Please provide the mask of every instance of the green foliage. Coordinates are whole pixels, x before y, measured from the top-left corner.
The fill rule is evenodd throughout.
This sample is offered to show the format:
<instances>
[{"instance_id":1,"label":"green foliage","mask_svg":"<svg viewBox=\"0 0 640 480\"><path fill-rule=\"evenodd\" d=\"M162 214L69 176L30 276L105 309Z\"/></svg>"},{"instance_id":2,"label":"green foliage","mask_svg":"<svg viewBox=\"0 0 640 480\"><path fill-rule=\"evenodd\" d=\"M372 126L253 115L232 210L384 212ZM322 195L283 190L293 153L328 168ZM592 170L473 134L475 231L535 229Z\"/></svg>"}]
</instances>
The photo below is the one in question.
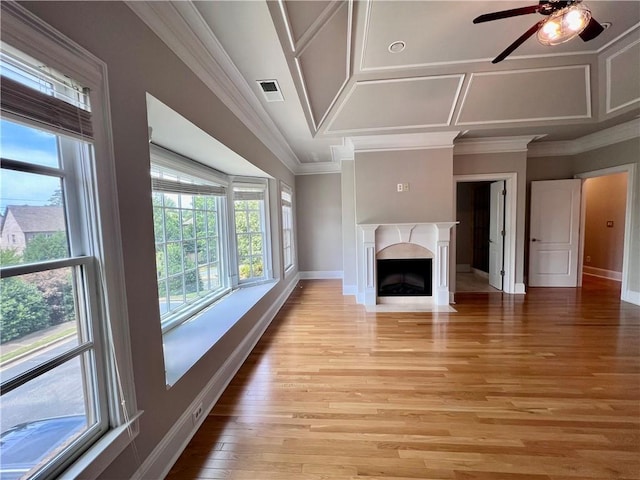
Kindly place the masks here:
<instances>
[{"instance_id":1,"label":"green foliage","mask_svg":"<svg viewBox=\"0 0 640 480\"><path fill-rule=\"evenodd\" d=\"M49 199L47 205L50 206L61 206L63 205L63 201L62 190L60 189L56 189Z\"/></svg>"},{"instance_id":2,"label":"green foliage","mask_svg":"<svg viewBox=\"0 0 640 480\"><path fill-rule=\"evenodd\" d=\"M29 263L57 259L69 257L69 252L66 233L65 231L60 231L50 235L40 234L35 236L28 242L23 254L23 258L24 262Z\"/></svg>"},{"instance_id":3,"label":"green foliage","mask_svg":"<svg viewBox=\"0 0 640 480\"><path fill-rule=\"evenodd\" d=\"M48 326L49 316L46 303L38 288L32 284L16 278L2 279L2 294L0 298L0 344L39 330Z\"/></svg>"},{"instance_id":4,"label":"green foliage","mask_svg":"<svg viewBox=\"0 0 640 480\"><path fill-rule=\"evenodd\" d=\"M47 305L49 315L48 324L52 326L75 319L75 305L71 274L70 270L62 269L55 269L31 274L25 277L31 283L36 285Z\"/></svg>"},{"instance_id":5,"label":"green foliage","mask_svg":"<svg viewBox=\"0 0 640 480\"><path fill-rule=\"evenodd\" d=\"M9 248L7 249L0 249L0 265L3 266L16 265L22 263L22 256L14 249Z\"/></svg>"}]
</instances>

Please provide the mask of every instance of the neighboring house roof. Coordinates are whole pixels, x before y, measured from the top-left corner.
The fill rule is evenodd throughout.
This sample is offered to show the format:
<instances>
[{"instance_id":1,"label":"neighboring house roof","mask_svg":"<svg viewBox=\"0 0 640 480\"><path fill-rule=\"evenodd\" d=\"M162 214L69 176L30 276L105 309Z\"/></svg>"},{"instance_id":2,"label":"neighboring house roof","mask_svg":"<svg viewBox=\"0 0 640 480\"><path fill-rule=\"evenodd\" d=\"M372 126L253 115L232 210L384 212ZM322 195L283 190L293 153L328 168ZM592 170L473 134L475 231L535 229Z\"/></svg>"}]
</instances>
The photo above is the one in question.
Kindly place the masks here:
<instances>
[{"instance_id":1,"label":"neighboring house roof","mask_svg":"<svg viewBox=\"0 0 640 480\"><path fill-rule=\"evenodd\" d=\"M0 231L1 233L4 222L5 217L1 214L0 215Z\"/></svg>"},{"instance_id":2,"label":"neighboring house roof","mask_svg":"<svg viewBox=\"0 0 640 480\"><path fill-rule=\"evenodd\" d=\"M64 214L64 209L60 206L15 206L11 205L7 207L5 218L11 214L24 233L62 231L66 230Z\"/></svg>"}]
</instances>

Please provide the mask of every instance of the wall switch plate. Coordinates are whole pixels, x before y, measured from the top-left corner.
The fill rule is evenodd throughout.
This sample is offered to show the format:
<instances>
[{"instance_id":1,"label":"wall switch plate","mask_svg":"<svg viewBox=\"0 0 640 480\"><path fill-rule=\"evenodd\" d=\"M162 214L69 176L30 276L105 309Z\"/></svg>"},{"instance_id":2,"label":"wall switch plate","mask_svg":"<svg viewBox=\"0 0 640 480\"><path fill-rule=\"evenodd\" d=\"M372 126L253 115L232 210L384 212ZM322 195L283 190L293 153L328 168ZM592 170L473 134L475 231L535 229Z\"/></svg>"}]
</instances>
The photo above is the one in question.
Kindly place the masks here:
<instances>
[{"instance_id":1,"label":"wall switch plate","mask_svg":"<svg viewBox=\"0 0 640 480\"><path fill-rule=\"evenodd\" d=\"M403 192L403 184L399 183L397 185L397 192Z\"/></svg>"},{"instance_id":2,"label":"wall switch plate","mask_svg":"<svg viewBox=\"0 0 640 480\"><path fill-rule=\"evenodd\" d=\"M606 226L609 228L612 228L614 226L614 222L610 220L606 222Z\"/></svg>"},{"instance_id":3,"label":"wall switch plate","mask_svg":"<svg viewBox=\"0 0 640 480\"><path fill-rule=\"evenodd\" d=\"M405 192L409 191L409 183L404 183L403 186L403 191L405 191Z\"/></svg>"}]
</instances>

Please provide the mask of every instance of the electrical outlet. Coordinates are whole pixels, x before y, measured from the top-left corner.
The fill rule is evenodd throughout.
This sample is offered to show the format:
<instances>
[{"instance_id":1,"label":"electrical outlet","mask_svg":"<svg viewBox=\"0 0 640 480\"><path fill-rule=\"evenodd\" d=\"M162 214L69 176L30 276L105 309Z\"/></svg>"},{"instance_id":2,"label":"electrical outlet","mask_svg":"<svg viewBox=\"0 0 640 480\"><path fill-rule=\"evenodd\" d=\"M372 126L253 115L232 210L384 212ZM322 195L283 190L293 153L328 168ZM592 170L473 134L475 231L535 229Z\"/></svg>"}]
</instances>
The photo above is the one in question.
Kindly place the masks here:
<instances>
[{"instance_id":1,"label":"electrical outlet","mask_svg":"<svg viewBox=\"0 0 640 480\"><path fill-rule=\"evenodd\" d=\"M194 426L195 425L199 422L200 419L203 414L203 406L201 402L194 410L192 413L192 418Z\"/></svg>"},{"instance_id":2,"label":"electrical outlet","mask_svg":"<svg viewBox=\"0 0 640 480\"><path fill-rule=\"evenodd\" d=\"M408 192L409 190L409 183L404 183L403 186L403 191Z\"/></svg>"},{"instance_id":3,"label":"electrical outlet","mask_svg":"<svg viewBox=\"0 0 640 480\"><path fill-rule=\"evenodd\" d=\"M590 263L591 262L591 258L590 256L586 256L586 263Z\"/></svg>"},{"instance_id":4,"label":"electrical outlet","mask_svg":"<svg viewBox=\"0 0 640 480\"><path fill-rule=\"evenodd\" d=\"M397 192L402 192L403 190L403 184L399 183L397 185Z\"/></svg>"}]
</instances>

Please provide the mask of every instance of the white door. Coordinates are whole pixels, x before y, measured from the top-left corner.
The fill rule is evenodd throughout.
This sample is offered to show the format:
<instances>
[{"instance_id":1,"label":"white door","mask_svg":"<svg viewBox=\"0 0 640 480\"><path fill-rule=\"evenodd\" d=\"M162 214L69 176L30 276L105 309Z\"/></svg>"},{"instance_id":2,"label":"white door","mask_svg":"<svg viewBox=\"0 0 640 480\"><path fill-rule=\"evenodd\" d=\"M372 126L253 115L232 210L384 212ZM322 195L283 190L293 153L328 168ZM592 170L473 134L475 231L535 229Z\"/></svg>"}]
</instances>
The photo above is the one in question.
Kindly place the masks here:
<instances>
[{"instance_id":1,"label":"white door","mask_svg":"<svg viewBox=\"0 0 640 480\"><path fill-rule=\"evenodd\" d=\"M529 265L529 285L533 287L576 287L578 283L578 264L581 179L537 181L531 182L530 254Z\"/></svg>"},{"instance_id":2,"label":"white door","mask_svg":"<svg viewBox=\"0 0 640 480\"><path fill-rule=\"evenodd\" d=\"M504 240L504 211L505 185L505 181L496 181L491 184L490 189L490 214L489 237L489 284L493 287L499 290L503 290L503 272L504 268L503 264Z\"/></svg>"}]
</instances>

